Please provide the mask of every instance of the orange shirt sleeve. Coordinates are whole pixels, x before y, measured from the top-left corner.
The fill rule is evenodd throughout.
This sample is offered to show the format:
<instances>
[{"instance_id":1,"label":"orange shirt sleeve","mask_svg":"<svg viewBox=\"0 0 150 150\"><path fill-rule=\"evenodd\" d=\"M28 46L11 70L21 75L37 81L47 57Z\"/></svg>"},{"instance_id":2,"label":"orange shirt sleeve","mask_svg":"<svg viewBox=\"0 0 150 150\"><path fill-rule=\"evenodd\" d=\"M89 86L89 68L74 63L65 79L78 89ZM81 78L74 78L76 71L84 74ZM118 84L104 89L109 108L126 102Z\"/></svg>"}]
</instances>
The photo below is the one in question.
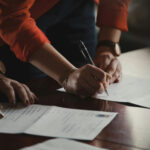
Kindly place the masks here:
<instances>
[{"instance_id":1,"label":"orange shirt sleeve","mask_svg":"<svg viewBox=\"0 0 150 150\"><path fill-rule=\"evenodd\" d=\"M30 54L37 50L39 47L46 43L50 43L50 42L44 34L36 25L35 21L30 15L29 9L30 9L34 2L34 0L27 0L23 1L19 0L1 0L0 3L0 36L3 40L5 42L9 45L11 50L15 53L16 57L23 61L27 61Z\"/></svg>"},{"instance_id":2,"label":"orange shirt sleeve","mask_svg":"<svg viewBox=\"0 0 150 150\"><path fill-rule=\"evenodd\" d=\"M100 26L105 26L117 28L123 31L127 31L128 30L127 23L127 16L128 10L129 0L100 0L100 3L98 11L97 21L97 25Z\"/></svg>"}]
</instances>

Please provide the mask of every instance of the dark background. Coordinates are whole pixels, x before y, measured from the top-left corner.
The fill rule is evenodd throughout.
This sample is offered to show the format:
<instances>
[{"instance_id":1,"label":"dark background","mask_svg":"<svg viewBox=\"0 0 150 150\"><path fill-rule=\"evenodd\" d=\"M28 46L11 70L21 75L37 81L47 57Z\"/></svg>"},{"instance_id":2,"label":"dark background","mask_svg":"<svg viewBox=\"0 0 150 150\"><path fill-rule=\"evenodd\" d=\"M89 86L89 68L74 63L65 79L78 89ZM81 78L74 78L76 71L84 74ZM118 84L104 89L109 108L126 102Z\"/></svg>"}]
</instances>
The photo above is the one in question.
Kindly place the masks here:
<instances>
[{"instance_id":1,"label":"dark background","mask_svg":"<svg viewBox=\"0 0 150 150\"><path fill-rule=\"evenodd\" d=\"M146 47L150 47L150 0L130 0L130 3L128 11L128 24L129 32L123 32L121 38L120 43L122 50L122 52L125 52L137 49Z\"/></svg>"}]
</instances>

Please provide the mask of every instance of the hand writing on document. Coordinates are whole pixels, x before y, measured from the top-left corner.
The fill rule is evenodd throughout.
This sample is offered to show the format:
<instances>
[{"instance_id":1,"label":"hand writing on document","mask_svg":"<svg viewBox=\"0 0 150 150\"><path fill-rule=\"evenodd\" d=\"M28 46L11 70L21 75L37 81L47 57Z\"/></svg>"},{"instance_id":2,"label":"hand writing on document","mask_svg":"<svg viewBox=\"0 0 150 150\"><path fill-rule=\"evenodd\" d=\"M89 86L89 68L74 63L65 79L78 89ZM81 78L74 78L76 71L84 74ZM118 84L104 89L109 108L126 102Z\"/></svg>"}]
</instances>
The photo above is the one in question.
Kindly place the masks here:
<instances>
[{"instance_id":1,"label":"hand writing on document","mask_svg":"<svg viewBox=\"0 0 150 150\"><path fill-rule=\"evenodd\" d=\"M63 85L67 92L76 94L81 96L82 97L86 97L91 96L97 93L103 93L106 89L109 83L109 81L111 78L111 76L107 73L102 70L103 69L98 68L95 66L87 64L87 65L84 66L78 69L77 69L71 73L67 79L68 80L65 80Z\"/></svg>"},{"instance_id":2,"label":"hand writing on document","mask_svg":"<svg viewBox=\"0 0 150 150\"><path fill-rule=\"evenodd\" d=\"M103 51L102 53L100 49L99 52L98 50L95 58L95 62L96 66L100 68L105 71L112 76L111 81L110 79L110 84L115 83L113 82L118 82L120 81L122 77L122 73L121 64L119 60L109 51Z\"/></svg>"},{"instance_id":3,"label":"hand writing on document","mask_svg":"<svg viewBox=\"0 0 150 150\"><path fill-rule=\"evenodd\" d=\"M34 93L30 91L30 90L25 84L19 83L19 82L6 77L5 75L0 74L0 92L1 92L6 95L10 103L15 104L16 102L16 95L17 93L19 97L23 102L26 106L34 103L37 99L37 98Z\"/></svg>"}]
</instances>

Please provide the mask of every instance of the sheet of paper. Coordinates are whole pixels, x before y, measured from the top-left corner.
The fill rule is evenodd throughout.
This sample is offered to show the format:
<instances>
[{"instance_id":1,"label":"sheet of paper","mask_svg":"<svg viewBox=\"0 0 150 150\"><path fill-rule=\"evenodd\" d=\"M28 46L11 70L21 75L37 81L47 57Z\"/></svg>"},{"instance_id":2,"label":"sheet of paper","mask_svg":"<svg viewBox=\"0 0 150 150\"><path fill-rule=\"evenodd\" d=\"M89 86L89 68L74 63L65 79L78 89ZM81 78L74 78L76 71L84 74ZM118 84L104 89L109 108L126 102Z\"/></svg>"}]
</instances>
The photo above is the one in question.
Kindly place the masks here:
<instances>
[{"instance_id":1,"label":"sheet of paper","mask_svg":"<svg viewBox=\"0 0 150 150\"><path fill-rule=\"evenodd\" d=\"M149 95L145 95L145 96L134 99L132 102L133 103L137 105L143 106L149 108L150 108L150 93Z\"/></svg>"},{"instance_id":2,"label":"sheet of paper","mask_svg":"<svg viewBox=\"0 0 150 150\"><path fill-rule=\"evenodd\" d=\"M28 147L21 149L19 150L105 150L107 149L99 148L95 147L90 145L75 141L71 140L63 139L51 139L53 140L49 140L45 142L44 142Z\"/></svg>"},{"instance_id":3,"label":"sheet of paper","mask_svg":"<svg viewBox=\"0 0 150 150\"><path fill-rule=\"evenodd\" d=\"M141 105L145 104L143 105L149 107L150 107L149 105L150 89L150 79L145 79L134 77L128 75L124 75L122 81L120 83L116 83L109 86L108 91L109 95L108 97L105 93L101 94L98 94L93 97L95 98L102 99L112 101L120 102L124 102L135 103L137 99L138 100L138 104ZM64 89L59 89L59 91L64 91Z\"/></svg>"},{"instance_id":4,"label":"sheet of paper","mask_svg":"<svg viewBox=\"0 0 150 150\"><path fill-rule=\"evenodd\" d=\"M103 94L103 95L98 94L97 93L96 98L103 98L107 100L113 101L126 102L132 102L134 99L145 96L150 94L150 80L148 79L144 79L135 77L127 76L129 75L124 75L122 81L119 83L112 84L108 89L109 96Z\"/></svg>"},{"instance_id":5,"label":"sheet of paper","mask_svg":"<svg viewBox=\"0 0 150 150\"><path fill-rule=\"evenodd\" d=\"M106 112L94 111L71 109L62 108L53 106L51 110L40 118L38 121L25 131L25 133L44 136L58 137L76 139L90 140L94 139L107 124L109 124L116 115L116 113Z\"/></svg>"},{"instance_id":6,"label":"sheet of paper","mask_svg":"<svg viewBox=\"0 0 150 150\"><path fill-rule=\"evenodd\" d=\"M112 120L116 115L116 113L107 112L95 111L82 110L65 108L64 108L53 106L35 105L31 105L27 107L22 107L18 106L17 108L4 106L3 110L2 111L4 115L4 118L0 119L0 133L26 133L36 135L54 137L61 137L65 138L78 139L91 140L95 138L104 127L112 121Z\"/></svg>"},{"instance_id":7,"label":"sheet of paper","mask_svg":"<svg viewBox=\"0 0 150 150\"><path fill-rule=\"evenodd\" d=\"M17 105L17 107L10 107L10 105L4 104L3 103L3 107L2 112L4 116L1 120L0 118L0 133L22 133L28 128L35 122L45 113L49 110L49 108L48 106L38 105L31 105L27 107L22 107L22 105Z\"/></svg>"}]
</instances>

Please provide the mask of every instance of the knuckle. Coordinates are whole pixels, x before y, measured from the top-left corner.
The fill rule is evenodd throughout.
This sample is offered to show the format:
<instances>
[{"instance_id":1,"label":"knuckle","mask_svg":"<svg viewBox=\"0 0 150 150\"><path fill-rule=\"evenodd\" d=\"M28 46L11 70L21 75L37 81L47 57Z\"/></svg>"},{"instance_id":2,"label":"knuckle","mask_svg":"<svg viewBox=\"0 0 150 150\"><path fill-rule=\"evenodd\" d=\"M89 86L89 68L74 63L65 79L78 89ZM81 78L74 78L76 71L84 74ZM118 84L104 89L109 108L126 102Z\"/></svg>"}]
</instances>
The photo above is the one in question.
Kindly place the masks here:
<instances>
[{"instance_id":1,"label":"knuckle","mask_svg":"<svg viewBox=\"0 0 150 150\"><path fill-rule=\"evenodd\" d=\"M104 58L105 60L109 59L107 60L111 59L111 56L109 55L105 55Z\"/></svg>"},{"instance_id":2,"label":"knuckle","mask_svg":"<svg viewBox=\"0 0 150 150\"><path fill-rule=\"evenodd\" d=\"M14 85L18 88L22 88L22 87L19 82L18 83L14 83Z\"/></svg>"},{"instance_id":3,"label":"knuckle","mask_svg":"<svg viewBox=\"0 0 150 150\"><path fill-rule=\"evenodd\" d=\"M106 77L106 73L103 72L101 75L102 79L105 79Z\"/></svg>"},{"instance_id":4,"label":"knuckle","mask_svg":"<svg viewBox=\"0 0 150 150\"><path fill-rule=\"evenodd\" d=\"M115 68L114 70L114 67L112 67L108 70L111 72L114 72Z\"/></svg>"},{"instance_id":5,"label":"knuckle","mask_svg":"<svg viewBox=\"0 0 150 150\"><path fill-rule=\"evenodd\" d=\"M10 83L17 86L18 86L21 84L17 81L14 80Z\"/></svg>"},{"instance_id":6,"label":"knuckle","mask_svg":"<svg viewBox=\"0 0 150 150\"><path fill-rule=\"evenodd\" d=\"M118 62L120 61L116 58L118 57L114 57L113 60Z\"/></svg>"},{"instance_id":7,"label":"knuckle","mask_svg":"<svg viewBox=\"0 0 150 150\"><path fill-rule=\"evenodd\" d=\"M22 83L21 85L24 87L28 88L28 86L27 85Z\"/></svg>"},{"instance_id":8,"label":"knuckle","mask_svg":"<svg viewBox=\"0 0 150 150\"><path fill-rule=\"evenodd\" d=\"M91 64L87 64L86 67L87 68L91 68L93 66Z\"/></svg>"},{"instance_id":9,"label":"knuckle","mask_svg":"<svg viewBox=\"0 0 150 150\"><path fill-rule=\"evenodd\" d=\"M8 85L7 84L4 88L5 91L10 92L12 91L12 87Z\"/></svg>"},{"instance_id":10,"label":"knuckle","mask_svg":"<svg viewBox=\"0 0 150 150\"><path fill-rule=\"evenodd\" d=\"M9 81L5 78L0 78L0 83L6 84L5 83L7 84L8 82Z\"/></svg>"}]
</instances>

